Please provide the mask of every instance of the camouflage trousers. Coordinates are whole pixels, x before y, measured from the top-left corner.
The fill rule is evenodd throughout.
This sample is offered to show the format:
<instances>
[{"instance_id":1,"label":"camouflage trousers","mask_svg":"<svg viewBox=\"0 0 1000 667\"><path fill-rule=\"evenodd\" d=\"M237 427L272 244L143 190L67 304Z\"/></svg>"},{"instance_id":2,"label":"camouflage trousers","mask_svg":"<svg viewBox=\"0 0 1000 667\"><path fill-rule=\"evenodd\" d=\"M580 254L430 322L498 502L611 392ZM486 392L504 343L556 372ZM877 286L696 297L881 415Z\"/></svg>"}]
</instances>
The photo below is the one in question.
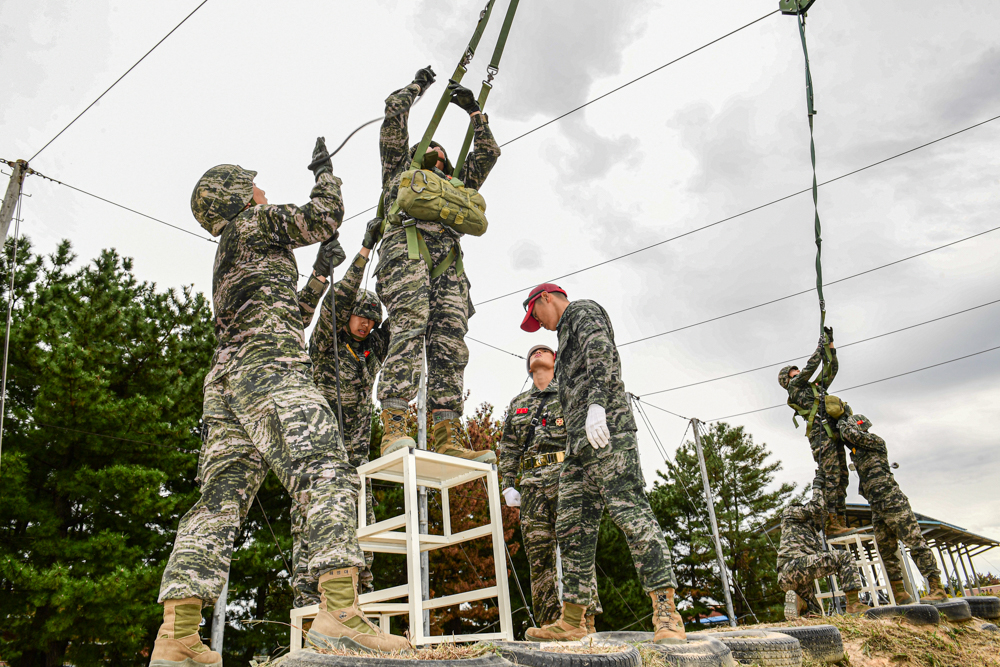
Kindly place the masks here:
<instances>
[{"instance_id":1,"label":"camouflage trousers","mask_svg":"<svg viewBox=\"0 0 1000 667\"><path fill-rule=\"evenodd\" d=\"M585 435L569 436L568 450L578 452L565 458L560 477L556 530L562 556L564 601L584 606L590 606L591 583L595 575L596 548L601 517L606 507L613 521L624 533L641 584L646 592L676 587L670 554L661 529L650 507L638 455L635 431L612 434L608 447L596 450L587 442Z\"/></svg>"},{"instance_id":2,"label":"camouflage trousers","mask_svg":"<svg viewBox=\"0 0 1000 667\"><path fill-rule=\"evenodd\" d=\"M856 567L850 555L844 551L832 551L801 556L782 564L778 572L778 582L782 590L795 590L799 597L813 605L818 606L813 585L814 581L832 574L836 576L841 590L848 591L861 589L861 581Z\"/></svg>"},{"instance_id":3,"label":"camouflage trousers","mask_svg":"<svg viewBox=\"0 0 1000 667\"><path fill-rule=\"evenodd\" d=\"M205 386L203 421L205 436L199 460L200 498L180 521L174 546L162 578L159 601L192 597L207 601L218 599L229 569L235 535L269 469L273 471L292 496L304 508L305 532L312 547L308 563L309 575L315 578L332 569L364 565L363 557L356 538L358 477L348 460L335 419L325 400L315 387L307 364L287 363L239 369Z\"/></svg>"},{"instance_id":4,"label":"camouflage trousers","mask_svg":"<svg viewBox=\"0 0 1000 667\"><path fill-rule=\"evenodd\" d=\"M417 394L422 354L422 335L427 336L428 392L428 406L430 410L446 409L462 413L464 409L464 372L469 360L469 353L464 338L468 330L468 320L474 312L469 297L470 285L464 273L460 277L455 262L441 275L432 280L427 264L421 259L411 260L395 251L378 265L376 290L389 313L391 341L379 384L379 399L383 404L388 398L410 402ZM447 233L424 232L423 236L433 262L438 265L456 243ZM385 244L405 244L405 235L398 233L385 239Z\"/></svg>"},{"instance_id":5,"label":"camouflage trousers","mask_svg":"<svg viewBox=\"0 0 1000 667\"><path fill-rule=\"evenodd\" d=\"M817 466L813 486L823 489L827 510L831 515L846 516L846 499L850 476L845 449L839 440L831 439L822 427L817 416L817 422L809 438L810 447Z\"/></svg>"},{"instance_id":6,"label":"camouflage trousers","mask_svg":"<svg viewBox=\"0 0 1000 667\"><path fill-rule=\"evenodd\" d=\"M320 597L317 578L311 576L309 570L310 552L306 528L305 507L293 501L291 510L292 568L291 584L294 596L293 606L297 608L319 603ZM343 404L344 430L347 437L346 447L350 464L355 468L369 461L369 448L371 433L371 403L367 402L359 409L350 404ZM374 588L371 569L374 556L373 552L364 552L365 567L359 571L359 593L371 592ZM367 504L368 526L375 522L370 480L366 495ZM336 406L336 394L332 398L324 393L330 406Z\"/></svg>"},{"instance_id":7,"label":"camouflage trousers","mask_svg":"<svg viewBox=\"0 0 1000 667\"><path fill-rule=\"evenodd\" d=\"M909 548L910 554L923 577L940 574L935 558L923 535L907 498L894 479L886 455L881 452L856 449L851 456L861 480L861 493L869 502L872 509L874 535L890 581L898 581L903 579L902 563L895 555L899 541Z\"/></svg>"},{"instance_id":8,"label":"camouflage trousers","mask_svg":"<svg viewBox=\"0 0 1000 667\"><path fill-rule=\"evenodd\" d=\"M556 514L559 491L559 465L552 464L526 473L520 484L521 500L520 522L523 543L530 570L530 585L535 621L539 626L553 622L559 618L561 611L561 602L558 592L556 557L557 538L556 533ZM591 581L591 600L587 613L596 615L603 612L598 595L596 575Z\"/></svg>"}]
</instances>

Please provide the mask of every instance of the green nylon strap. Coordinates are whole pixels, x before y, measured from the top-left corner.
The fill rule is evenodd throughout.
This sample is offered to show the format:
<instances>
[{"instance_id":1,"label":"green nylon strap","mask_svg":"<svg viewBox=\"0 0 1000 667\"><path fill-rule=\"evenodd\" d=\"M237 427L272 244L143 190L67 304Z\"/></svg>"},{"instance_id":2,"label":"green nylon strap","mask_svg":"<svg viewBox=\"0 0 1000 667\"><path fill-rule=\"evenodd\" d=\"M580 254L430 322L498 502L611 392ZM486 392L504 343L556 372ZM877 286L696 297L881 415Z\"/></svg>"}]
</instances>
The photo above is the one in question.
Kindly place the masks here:
<instances>
[{"instance_id":1,"label":"green nylon strap","mask_svg":"<svg viewBox=\"0 0 1000 667\"><path fill-rule=\"evenodd\" d=\"M435 132L451 100L451 92L445 87L431 120L415 153L411 168L422 168L422 159L428 148ZM474 56L484 30L489 20L495 0L488 0L486 7L481 14L472 38L460 62L452 75L451 80L460 83L467 70L467 66Z\"/></svg>"},{"instance_id":2,"label":"green nylon strap","mask_svg":"<svg viewBox=\"0 0 1000 667\"><path fill-rule=\"evenodd\" d=\"M816 167L816 155L814 139L814 117L816 113L814 106L814 90L809 61L805 31L805 14L801 9L796 16L804 56L807 110L810 135L810 153L812 169L812 196L814 204L814 228L815 244L817 249L815 262L817 291L820 310L820 335L824 334L826 307L823 291L821 256L822 242L820 217L818 211L818 189ZM825 351L827 364L823 371L826 378L831 371L830 364L832 360L832 355L828 347Z\"/></svg>"},{"instance_id":3,"label":"green nylon strap","mask_svg":"<svg viewBox=\"0 0 1000 667\"><path fill-rule=\"evenodd\" d=\"M485 109L487 99L492 88L492 80L498 73L499 65L518 4L519 0L510 0L510 1L490 63L487 69L487 79L483 81L478 101L481 110ZM453 171L453 176L457 177L460 173L471 146L474 134L474 124L471 118L467 133Z\"/></svg>"}]
</instances>

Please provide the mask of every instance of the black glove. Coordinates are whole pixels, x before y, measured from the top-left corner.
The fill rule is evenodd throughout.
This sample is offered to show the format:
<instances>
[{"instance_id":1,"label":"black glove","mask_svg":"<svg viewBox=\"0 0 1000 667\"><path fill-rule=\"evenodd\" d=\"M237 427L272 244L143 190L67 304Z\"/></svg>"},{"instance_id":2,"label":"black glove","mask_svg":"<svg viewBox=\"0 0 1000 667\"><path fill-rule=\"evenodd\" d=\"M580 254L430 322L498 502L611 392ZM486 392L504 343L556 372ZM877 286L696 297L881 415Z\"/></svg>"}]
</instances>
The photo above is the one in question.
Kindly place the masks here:
<instances>
[{"instance_id":1,"label":"black glove","mask_svg":"<svg viewBox=\"0 0 1000 667\"><path fill-rule=\"evenodd\" d=\"M365 233L363 238L362 247L372 250L380 239L382 235L382 231L383 219L376 217L367 224Z\"/></svg>"},{"instance_id":2,"label":"black glove","mask_svg":"<svg viewBox=\"0 0 1000 667\"><path fill-rule=\"evenodd\" d=\"M824 327L824 331L828 342L831 343L834 341L833 331L833 327Z\"/></svg>"},{"instance_id":3,"label":"black glove","mask_svg":"<svg viewBox=\"0 0 1000 667\"><path fill-rule=\"evenodd\" d=\"M413 79L413 83L415 83L420 87L420 91L419 95L423 95L427 88L435 82L436 76L431 66L426 67L418 70Z\"/></svg>"},{"instance_id":4,"label":"black glove","mask_svg":"<svg viewBox=\"0 0 1000 667\"><path fill-rule=\"evenodd\" d=\"M346 260L346 254L338 240L339 232L328 240L320 244L316 259L313 266L314 273L318 276L324 276L329 278L333 267L337 267Z\"/></svg>"},{"instance_id":5,"label":"black glove","mask_svg":"<svg viewBox=\"0 0 1000 667\"><path fill-rule=\"evenodd\" d=\"M332 163L328 156L329 154L326 146L324 137L318 137L312 155L312 160L309 168L314 174L317 181L322 173L332 173ZM322 160L323 156L327 159Z\"/></svg>"},{"instance_id":6,"label":"black glove","mask_svg":"<svg viewBox=\"0 0 1000 667\"><path fill-rule=\"evenodd\" d=\"M470 114L481 110L480 106L471 90L450 79L447 89L452 93L451 103L455 104Z\"/></svg>"}]
</instances>

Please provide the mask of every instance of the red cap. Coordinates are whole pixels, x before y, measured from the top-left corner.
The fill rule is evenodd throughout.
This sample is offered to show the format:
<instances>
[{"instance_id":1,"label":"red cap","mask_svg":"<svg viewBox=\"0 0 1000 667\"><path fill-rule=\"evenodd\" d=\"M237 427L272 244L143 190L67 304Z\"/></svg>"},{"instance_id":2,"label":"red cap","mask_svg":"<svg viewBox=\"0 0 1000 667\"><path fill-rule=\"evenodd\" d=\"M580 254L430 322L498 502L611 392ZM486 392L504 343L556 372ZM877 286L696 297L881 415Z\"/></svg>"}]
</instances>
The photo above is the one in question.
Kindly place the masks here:
<instances>
[{"instance_id":1,"label":"red cap","mask_svg":"<svg viewBox=\"0 0 1000 667\"><path fill-rule=\"evenodd\" d=\"M539 322L532 316L533 307L535 302L542 292L555 293L560 293L567 297L566 291L554 283L544 283L532 289L527 298L523 303L526 311L526 314L520 326L523 331L530 332L535 332L539 330L540 326Z\"/></svg>"}]
</instances>

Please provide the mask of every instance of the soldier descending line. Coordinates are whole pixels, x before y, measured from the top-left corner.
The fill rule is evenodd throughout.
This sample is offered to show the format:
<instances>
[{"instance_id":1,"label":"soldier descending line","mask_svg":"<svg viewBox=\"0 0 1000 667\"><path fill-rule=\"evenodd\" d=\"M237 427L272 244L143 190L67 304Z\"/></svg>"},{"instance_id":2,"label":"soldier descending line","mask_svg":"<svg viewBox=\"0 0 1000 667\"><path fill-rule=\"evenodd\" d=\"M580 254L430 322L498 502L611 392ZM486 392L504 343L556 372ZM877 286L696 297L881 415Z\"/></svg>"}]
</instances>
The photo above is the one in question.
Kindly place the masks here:
<instances>
[{"instance_id":1,"label":"soldier descending line","mask_svg":"<svg viewBox=\"0 0 1000 667\"><path fill-rule=\"evenodd\" d=\"M309 350L313 365L313 379L330 406L336 406L338 399L337 359L334 345L339 347L340 393L346 449L351 466L357 467L368 462L371 436L372 394L375 379L387 354L389 343L389 326L382 319L381 302L373 292L359 289L374 240L367 232L362 248L341 280L336 283L336 324L330 296L323 302L318 323L312 333ZM304 533L305 520L299 504L293 504L292 521L293 546L292 581L296 608L318 603L319 593L315 580L309 578L308 565L309 552ZM331 267L339 265L346 256L338 243L334 240L320 247L312 276L299 294L299 304L303 319L303 327L307 327L327 288ZM365 566L359 573L360 593L374 591L371 570L373 554L365 551ZM375 522L370 489L367 495L369 525Z\"/></svg>"},{"instance_id":2,"label":"soldier descending line","mask_svg":"<svg viewBox=\"0 0 1000 667\"><path fill-rule=\"evenodd\" d=\"M567 435L567 456L561 470L556 530L561 551L564 577L562 612L558 620L540 628L529 628L525 635L535 641L577 640L588 634L584 616L590 604L599 526L604 507L625 535L641 584L653 601L654 640L660 644L685 642L686 634L674 600L676 584L668 548L645 493L645 485L637 451L636 428L621 378L621 366L608 313L598 304L590 300L568 301L565 290L548 282L533 289L524 303L526 314L520 328L533 333L541 327L559 332L558 363L555 370L559 399L565 415Z\"/></svg>"},{"instance_id":3,"label":"soldier descending line","mask_svg":"<svg viewBox=\"0 0 1000 667\"><path fill-rule=\"evenodd\" d=\"M567 441L565 421L558 397L558 387L554 377L555 352L546 345L536 345L528 351L527 368L534 386L513 399L508 407L499 449L499 467L505 489L503 493L508 505L521 507L520 521L524 546L530 568L532 601L536 621L541 625L557 622L562 604L558 595L556 563L556 512L559 493L559 479ZM591 601L585 616L588 632L595 632L595 614L602 613L595 576L591 581ZM520 470L520 493L514 488Z\"/></svg>"},{"instance_id":4,"label":"soldier descending line","mask_svg":"<svg viewBox=\"0 0 1000 667\"><path fill-rule=\"evenodd\" d=\"M269 469L273 471L292 496L306 507L307 538L312 547L308 570L319 582L322 604L307 641L377 650L400 650L410 647L405 639L384 634L366 622L357 607L355 574L364 561L356 536L358 477L348 460L334 415L311 379L295 290L297 268L292 249L326 240L336 232L344 213L339 184L329 160L315 168L316 180L308 205L269 205L263 192L254 185L255 172L233 165L220 165L208 170L195 187L191 201L194 216L219 242L212 281L217 349L204 383L204 441L199 462L200 498L180 522L172 552L162 578L159 600L164 604L164 617L151 656L152 667L221 666L221 656L203 645L197 632L204 600L213 603L222 590L229 567L234 537ZM312 157L323 155L326 149L320 138Z\"/></svg>"},{"instance_id":5,"label":"soldier descending line","mask_svg":"<svg viewBox=\"0 0 1000 667\"><path fill-rule=\"evenodd\" d=\"M889 465L885 440L869 431L871 423L864 415L854 415L849 407L838 422L839 435L848 448L860 478L860 492L869 502L872 512L874 534L881 553L897 604L909 604L914 602L903 586L903 575L900 560L894 557L898 542L902 541L910 549L910 553L920 572L928 580L929 594L920 601L927 602L940 602L948 598L942 585L937 564L917 522L907 498L895 480Z\"/></svg>"},{"instance_id":6,"label":"soldier descending line","mask_svg":"<svg viewBox=\"0 0 1000 667\"><path fill-rule=\"evenodd\" d=\"M828 516L824 531L829 538L849 532L846 522L846 493L849 482L849 473L844 449L836 436L834 420L828 417L824 399L827 390L838 372L839 364L833 341L833 328L826 328L817 348L800 373L797 366L786 366L779 371L778 382L788 393L788 403L798 414L806 419L806 433L817 469L813 487L821 486L827 504ZM824 366L820 376L815 382L811 379L822 360ZM827 366L824 347L829 351L830 362Z\"/></svg>"},{"instance_id":7,"label":"soldier descending line","mask_svg":"<svg viewBox=\"0 0 1000 667\"><path fill-rule=\"evenodd\" d=\"M415 443L406 433L405 418L408 402L417 396L422 353L422 337L426 335L428 376L427 403L433 414L433 448L439 453L492 463L496 458L492 451L471 451L458 444L458 432L463 409L464 371L468 361L468 349L464 341L474 309L469 296L470 284L464 270L459 233L437 221L416 220L401 212L389 216L376 272L378 293L388 310L392 340L380 382L379 392L384 428L381 455ZM430 67L419 70L412 83L388 96L380 140L384 211L391 212L403 173L409 169L415 150L408 143L408 109L436 79ZM451 102L468 112L474 125L474 147L458 177L470 188L479 189L500 155L499 148L472 92L456 83L450 83ZM442 147L432 142L422 162L424 169L436 169L441 176L450 177L452 167ZM410 244L426 244L427 256L410 259Z\"/></svg>"},{"instance_id":8,"label":"soldier descending line","mask_svg":"<svg viewBox=\"0 0 1000 667\"><path fill-rule=\"evenodd\" d=\"M778 581L781 588L789 593L786 597L785 618L789 621L807 614L822 616L823 612L813 591L813 581L834 573L838 577L839 585L846 594L848 614L858 614L867 610L868 606L858 601L858 593L861 587L860 577L850 555L844 551L825 551L819 532L823 530L827 519L827 511L822 489L814 485L812 499L804 505L793 503L783 511L781 525L781 538L777 555Z\"/></svg>"}]
</instances>

